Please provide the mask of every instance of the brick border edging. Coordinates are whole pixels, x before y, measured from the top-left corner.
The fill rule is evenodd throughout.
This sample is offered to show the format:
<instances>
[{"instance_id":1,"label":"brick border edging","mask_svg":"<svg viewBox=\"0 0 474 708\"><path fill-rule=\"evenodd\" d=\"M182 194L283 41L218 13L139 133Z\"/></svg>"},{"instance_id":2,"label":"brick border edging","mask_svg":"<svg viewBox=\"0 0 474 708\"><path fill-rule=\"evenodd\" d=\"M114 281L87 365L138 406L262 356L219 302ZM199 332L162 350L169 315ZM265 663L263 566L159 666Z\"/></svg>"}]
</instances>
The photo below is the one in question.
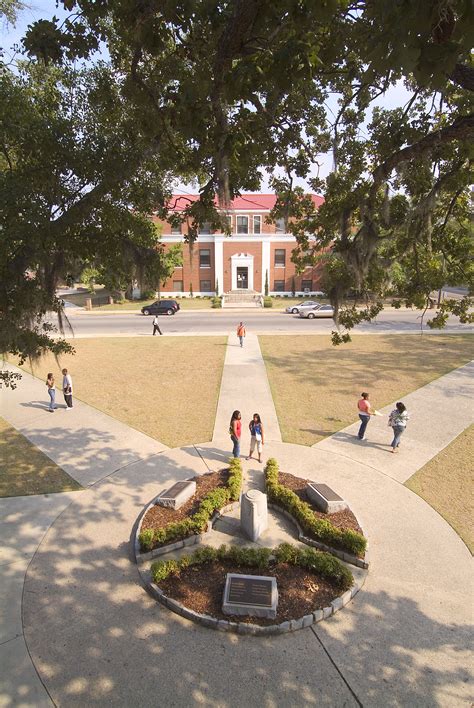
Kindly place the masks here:
<instances>
[{"instance_id":1,"label":"brick border edging","mask_svg":"<svg viewBox=\"0 0 474 708\"><path fill-rule=\"evenodd\" d=\"M153 506L160 495L158 493L142 511L139 517L139 522L136 529L134 539L134 552L137 565L170 552L187 546L198 545L203 543L212 530L215 523L222 514L232 511L240 505L240 501L233 502L214 512L207 524L205 531L201 534L194 534L183 539L152 550L146 553L140 553L139 535L141 531L142 524L147 511Z\"/></svg>"},{"instance_id":2,"label":"brick border edging","mask_svg":"<svg viewBox=\"0 0 474 708\"><path fill-rule=\"evenodd\" d=\"M296 527L298 534L298 540L304 543L329 553L350 564L367 570L369 566L369 557L368 542L367 545L363 560L351 554L347 553L326 545L320 542L306 536L305 535L298 522L287 510L272 502L268 502L268 507L279 512L292 522Z\"/></svg>"},{"instance_id":3,"label":"brick border edging","mask_svg":"<svg viewBox=\"0 0 474 708\"><path fill-rule=\"evenodd\" d=\"M334 599L328 606L297 619L288 620L278 624L265 626L242 622L235 622L214 617L196 612L186 607L179 602L165 595L161 589L153 582L149 580L145 582L146 589L158 602L177 614L185 618L212 629L244 635L255 635L260 636L281 634L296 631L310 626L330 617L348 604L364 585L366 578L367 572L359 583L356 583L348 590L340 596Z\"/></svg>"}]
</instances>

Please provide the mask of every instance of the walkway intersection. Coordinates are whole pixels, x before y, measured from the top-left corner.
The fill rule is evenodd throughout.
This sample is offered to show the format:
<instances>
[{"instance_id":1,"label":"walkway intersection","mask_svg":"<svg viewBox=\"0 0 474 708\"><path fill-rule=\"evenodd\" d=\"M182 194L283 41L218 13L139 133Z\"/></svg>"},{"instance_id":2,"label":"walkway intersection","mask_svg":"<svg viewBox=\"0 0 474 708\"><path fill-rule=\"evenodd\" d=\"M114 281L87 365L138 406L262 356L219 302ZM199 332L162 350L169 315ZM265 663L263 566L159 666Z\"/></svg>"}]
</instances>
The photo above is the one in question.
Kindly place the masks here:
<instances>
[{"instance_id":1,"label":"walkway intersection","mask_svg":"<svg viewBox=\"0 0 474 708\"><path fill-rule=\"evenodd\" d=\"M434 706L470 706L469 692L471 555L454 531L430 506L401 483L472 422L473 366L463 367L405 397L412 416L400 456L387 454L386 417L370 421L369 444L354 442L352 426L311 448L283 443L257 338L249 335L242 350L233 336L229 340L212 442L173 450L80 402L71 416L47 416L40 410L44 385L26 374L16 391L2 391L0 413L87 489L80 492L0 500L0 520L2 591L0 595L0 706L223 706ZM257 410L265 421L266 441L263 457L276 456L283 470L331 485L348 500L369 538L371 566L363 589L343 611L314 627L278 637L260 638L217 633L183 619L154 602L143 589L129 548L133 527L144 505L162 488L175 481L222 467L229 454L228 420L233 409L241 409L244 425L243 455L249 442L245 423ZM242 461L247 478L261 474L262 465Z\"/></svg>"}]
</instances>

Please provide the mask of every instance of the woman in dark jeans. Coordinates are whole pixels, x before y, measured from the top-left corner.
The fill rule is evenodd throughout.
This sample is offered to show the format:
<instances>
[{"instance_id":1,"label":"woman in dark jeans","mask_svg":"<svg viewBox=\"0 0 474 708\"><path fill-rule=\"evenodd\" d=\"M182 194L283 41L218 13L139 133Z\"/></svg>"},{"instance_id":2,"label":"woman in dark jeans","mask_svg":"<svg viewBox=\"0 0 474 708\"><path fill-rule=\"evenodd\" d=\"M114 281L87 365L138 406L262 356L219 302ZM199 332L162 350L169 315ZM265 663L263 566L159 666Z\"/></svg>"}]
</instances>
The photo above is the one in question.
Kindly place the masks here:
<instances>
[{"instance_id":1,"label":"woman in dark jeans","mask_svg":"<svg viewBox=\"0 0 474 708\"><path fill-rule=\"evenodd\" d=\"M240 458L240 450L241 428L241 414L239 410L235 410L232 415L230 422L229 431L233 445L233 458Z\"/></svg>"},{"instance_id":2,"label":"woman in dark jeans","mask_svg":"<svg viewBox=\"0 0 474 708\"><path fill-rule=\"evenodd\" d=\"M393 454L397 451L400 444L400 440L401 436L405 430L409 416L405 406L402 402L396 402L396 408L390 413L388 425L393 428L394 437L391 446Z\"/></svg>"}]
</instances>

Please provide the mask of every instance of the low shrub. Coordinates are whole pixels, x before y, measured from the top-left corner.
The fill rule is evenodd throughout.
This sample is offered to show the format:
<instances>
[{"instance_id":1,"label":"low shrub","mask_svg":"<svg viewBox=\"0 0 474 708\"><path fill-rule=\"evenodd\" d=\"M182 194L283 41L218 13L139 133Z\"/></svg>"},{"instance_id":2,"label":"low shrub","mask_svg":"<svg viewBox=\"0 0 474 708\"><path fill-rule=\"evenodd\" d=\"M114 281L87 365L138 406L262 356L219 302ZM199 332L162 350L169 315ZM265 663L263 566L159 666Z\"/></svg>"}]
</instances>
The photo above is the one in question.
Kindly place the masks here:
<instances>
[{"instance_id":1,"label":"low shrub","mask_svg":"<svg viewBox=\"0 0 474 708\"><path fill-rule=\"evenodd\" d=\"M267 491L269 501L275 503L283 508L293 516L305 532L326 545L343 550L358 556L364 554L367 542L363 535L350 529L338 529L328 520L316 517L310 505L302 500L292 491L279 483L279 471L278 464L274 458L270 458L267 462L265 469L265 475Z\"/></svg>"},{"instance_id":2,"label":"low shrub","mask_svg":"<svg viewBox=\"0 0 474 708\"><path fill-rule=\"evenodd\" d=\"M158 560L152 564L151 569L153 580L157 583L171 575L175 575L189 566L219 561L245 568L258 568L264 570L271 568L277 563L286 563L302 567L320 575L343 591L351 587L353 580L351 572L335 557L312 548L298 548L287 543L283 543L274 550L264 547L242 547L221 545L218 549L206 546L201 546L188 556L184 556L176 560Z\"/></svg>"},{"instance_id":3,"label":"low shrub","mask_svg":"<svg viewBox=\"0 0 474 708\"><path fill-rule=\"evenodd\" d=\"M222 301L220 297L212 297L212 301L211 308L216 309L222 308Z\"/></svg>"},{"instance_id":4,"label":"low shrub","mask_svg":"<svg viewBox=\"0 0 474 708\"><path fill-rule=\"evenodd\" d=\"M263 299L263 304L264 308L270 308L273 306L273 302L271 297L265 296Z\"/></svg>"},{"instance_id":5,"label":"low shrub","mask_svg":"<svg viewBox=\"0 0 474 708\"><path fill-rule=\"evenodd\" d=\"M235 501L239 499L242 482L242 467L239 459L232 457L229 461L229 476L224 487L219 487L211 491L202 499L197 512L189 517L177 522L171 522L159 529L147 529L140 532L139 537L139 543L142 552L148 552L159 546L181 540L193 534L199 534L203 533L210 519L215 511L220 509L231 501Z\"/></svg>"},{"instance_id":6,"label":"low shrub","mask_svg":"<svg viewBox=\"0 0 474 708\"><path fill-rule=\"evenodd\" d=\"M141 295L140 299L143 300L154 300L156 297L156 290L150 289L148 289L141 293Z\"/></svg>"}]
</instances>

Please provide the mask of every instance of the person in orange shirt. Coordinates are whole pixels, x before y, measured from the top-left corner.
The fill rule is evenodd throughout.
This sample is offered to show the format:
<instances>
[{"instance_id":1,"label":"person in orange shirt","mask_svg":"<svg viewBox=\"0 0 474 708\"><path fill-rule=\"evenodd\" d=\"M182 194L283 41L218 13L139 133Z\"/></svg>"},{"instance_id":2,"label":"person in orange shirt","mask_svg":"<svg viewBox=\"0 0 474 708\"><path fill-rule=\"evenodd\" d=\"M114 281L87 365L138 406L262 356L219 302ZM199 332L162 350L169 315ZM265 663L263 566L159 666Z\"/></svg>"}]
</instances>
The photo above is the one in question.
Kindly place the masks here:
<instances>
[{"instance_id":1,"label":"person in orange shirt","mask_svg":"<svg viewBox=\"0 0 474 708\"><path fill-rule=\"evenodd\" d=\"M361 423L358 433L359 440L363 440L369 420L370 420L370 416L375 415L375 413L372 409L369 400L369 393L365 392L361 392L361 398L357 403L358 408L359 416Z\"/></svg>"},{"instance_id":2,"label":"person in orange shirt","mask_svg":"<svg viewBox=\"0 0 474 708\"><path fill-rule=\"evenodd\" d=\"M239 326L237 328L237 335L239 339L240 343L240 346L243 347L243 341L246 334L245 326L244 326L243 322L240 322Z\"/></svg>"}]
</instances>

